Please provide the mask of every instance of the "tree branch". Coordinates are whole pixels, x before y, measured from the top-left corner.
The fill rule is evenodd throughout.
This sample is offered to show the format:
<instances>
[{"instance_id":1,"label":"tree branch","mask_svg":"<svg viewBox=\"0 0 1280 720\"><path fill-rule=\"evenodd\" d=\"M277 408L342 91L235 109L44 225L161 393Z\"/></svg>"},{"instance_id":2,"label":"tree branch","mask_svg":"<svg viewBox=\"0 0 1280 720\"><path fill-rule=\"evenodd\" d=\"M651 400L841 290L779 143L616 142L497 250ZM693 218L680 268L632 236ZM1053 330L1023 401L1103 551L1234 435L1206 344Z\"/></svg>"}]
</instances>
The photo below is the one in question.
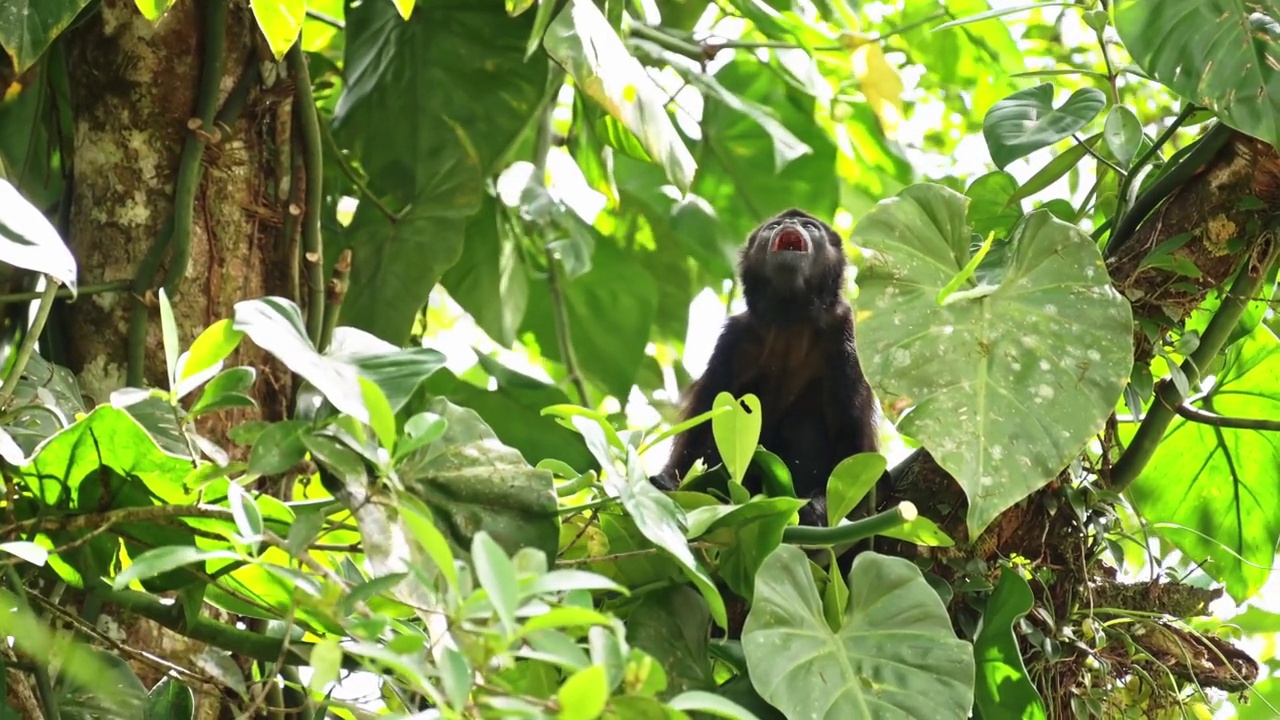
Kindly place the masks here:
<instances>
[{"instance_id":1,"label":"tree branch","mask_svg":"<svg viewBox=\"0 0 1280 720\"><path fill-rule=\"evenodd\" d=\"M308 299L306 321L309 339L318 347L323 333L326 282L323 278L324 251L320 223L320 212L323 199L323 162L320 124L312 90L307 61L299 40L288 50L288 60L295 86L294 107L304 150L303 157L306 196L303 205L302 227L303 251L300 260L307 269Z\"/></svg>"},{"instance_id":2,"label":"tree branch","mask_svg":"<svg viewBox=\"0 0 1280 720\"><path fill-rule=\"evenodd\" d=\"M1221 428L1272 431L1280 432L1280 421L1272 420L1223 416L1196 408L1183 402L1175 408L1175 412L1183 418L1193 422Z\"/></svg>"}]
</instances>

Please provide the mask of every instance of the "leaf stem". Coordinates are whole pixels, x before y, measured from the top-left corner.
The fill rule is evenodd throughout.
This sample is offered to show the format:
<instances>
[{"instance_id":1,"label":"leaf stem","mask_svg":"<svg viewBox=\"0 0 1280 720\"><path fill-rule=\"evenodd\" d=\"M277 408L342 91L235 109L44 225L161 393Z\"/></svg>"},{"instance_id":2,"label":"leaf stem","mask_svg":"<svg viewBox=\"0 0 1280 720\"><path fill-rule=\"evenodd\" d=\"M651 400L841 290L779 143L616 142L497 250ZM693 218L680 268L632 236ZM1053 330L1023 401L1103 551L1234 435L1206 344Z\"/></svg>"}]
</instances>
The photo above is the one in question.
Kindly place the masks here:
<instances>
[{"instance_id":1,"label":"leaf stem","mask_svg":"<svg viewBox=\"0 0 1280 720\"><path fill-rule=\"evenodd\" d=\"M795 526L787 527L783 533L782 541L789 544L830 546L857 542L900 527L912 521L919 515L914 504L908 501L902 501L895 506L876 515L855 521L847 522L831 527Z\"/></svg>"},{"instance_id":2,"label":"leaf stem","mask_svg":"<svg viewBox=\"0 0 1280 720\"><path fill-rule=\"evenodd\" d=\"M29 361L54 304L60 283L51 276L45 275L46 286L42 292L36 314L24 337L9 373L0 389L0 406L4 406L13 394Z\"/></svg>"},{"instance_id":3,"label":"leaf stem","mask_svg":"<svg viewBox=\"0 0 1280 720\"><path fill-rule=\"evenodd\" d=\"M1265 259L1251 267L1250 258L1246 259L1229 292L1201 335L1199 346L1179 366L1189 385L1194 387L1200 379L1200 368L1206 367L1221 351L1248 304L1248 298L1254 295L1266 277L1280 250L1280 241L1268 238ZM1169 376L1157 382L1155 399L1130 443L1112 468L1110 481L1111 489L1122 493L1138 477L1154 455L1170 423L1184 402L1181 392Z\"/></svg>"},{"instance_id":4,"label":"leaf stem","mask_svg":"<svg viewBox=\"0 0 1280 720\"><path fill-rule=\"evenodd\" d=\"M298 39L288 52L288 62L295 86L294 108L304 150L303 156L306 196L303 204L302 229L303 244L301 261L307 270L308 299L306 320L308 335L312 342L319 346L324 325L326 284L323 278L324 251L320 223L320 214L323 197L323 162L320 125L305 54Z\"/></svg>"},{"instance_id":5,"label":"leaf stem","mask_svg":"<svg viewBox=\"0 0 1280 720\"><path fill-rule=\"evenodd\" d=\"M1185 403L1176 406L1175 411L1179 416L1193 422L1220 428L1231 429L1258 430L1280 432L1280 421L1273 420L1224 416L1197 408Z\"/></svg>"},{"instance_id":6,"label":"leaf stem","mask_svg":"<svg viewBox=\"0 0 1280 720\"><path fill-rule=\"evenodd\" d=\"M350 248L344 248L335 263L331 280L329 281L327 301L325 307L324 322L317 350L323 352L330 344L334 330L337 324L340 311L349 287L349 277L352 260L352 252Z\"/></svg>"}]
</instances>

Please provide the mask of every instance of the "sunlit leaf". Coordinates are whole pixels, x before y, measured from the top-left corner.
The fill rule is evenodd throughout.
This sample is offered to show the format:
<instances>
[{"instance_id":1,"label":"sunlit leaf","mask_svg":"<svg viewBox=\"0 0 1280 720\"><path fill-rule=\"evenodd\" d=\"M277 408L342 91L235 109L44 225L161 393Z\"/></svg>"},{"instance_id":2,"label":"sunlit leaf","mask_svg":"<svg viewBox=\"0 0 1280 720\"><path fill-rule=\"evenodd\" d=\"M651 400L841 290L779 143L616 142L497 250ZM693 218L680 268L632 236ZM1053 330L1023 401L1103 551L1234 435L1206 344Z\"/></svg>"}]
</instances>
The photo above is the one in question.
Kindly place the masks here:
<instances>
[{"instance_id":1,"label":"sunlit leaf","mask_svg":"<svg viewBox=\"0 0 1280 720\"><path fill-rule=\"evenodd\" d=\"M1043 702L1028 676L1015 631L1015 624L1033 608L1034 598L1027 581L1010 568L1004 568L996 588L987 599L980 630L974 644L974 652L977 669L977 681L975 687L975 705L985 717L993 718L1007 716L1033 720L1047 717Z\"/></svg>"},{"instance_id":2,"label":"sunlit leaf","mask_svg":"<svg viewBox=\"0 0 1280 720\"><path fill-rule=\"evenodd\" d=\"M22 196L8 180L0 178L0 261L23 269L45 274L54 278L74 292L77 287L77 266L74 258L54 227L40 211ZM21 45L6 43L6 23L14 15L0 12L0 44L16 54L20 52ZM32 20L38 22L43 14L30 9ZM23 13L15 13L20 19Z\"/></svg>"},{"instance_id":3,"label":"sunlit leaf","mask_svg":"<svg viewBox=\"0 0 1280 720\"><path fill-rule=\"evenodd\" d=\"M1059 108L1053 106L1054 86L1048 82L1017 92L994 105L987 113L983 122L983 132L993 161L1001 170L1015 160L1069 137L1092 121L1106 104L1106 96L1101 91L1091 87L1078 88Z\"/></svg>"}]
</instances>

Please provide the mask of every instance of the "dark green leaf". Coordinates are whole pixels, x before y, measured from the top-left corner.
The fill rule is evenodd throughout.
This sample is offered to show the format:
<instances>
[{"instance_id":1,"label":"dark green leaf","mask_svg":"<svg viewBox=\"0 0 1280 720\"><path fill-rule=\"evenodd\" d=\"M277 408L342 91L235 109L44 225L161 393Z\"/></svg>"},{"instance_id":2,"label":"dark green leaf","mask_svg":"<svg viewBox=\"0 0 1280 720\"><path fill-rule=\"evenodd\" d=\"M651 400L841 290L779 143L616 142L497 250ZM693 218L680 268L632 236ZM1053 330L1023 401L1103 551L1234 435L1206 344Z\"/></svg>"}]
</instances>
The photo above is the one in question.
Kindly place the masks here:
<instances>
[{"instance_id":1,"label":"dark green leaf","mask_svg":"<svg viewBox=\"0 0 1280 720\"><path fill-rule=\"evenodd\" d=\"M1106 104L1106 97L1101 91L1091 87L1079 88L1058 108L1053 107L1054 86L1050 82L1019 91L995 104L984 117L983 133L993 160L1001 170L1015 160L1069 137L1092 121Z\"/></svg>"},{"instance_id":2,"label":"dark green leaf","mask_svg":"<svg viewBox=\"0 0 1280 720\"><path fill-rule=\"evenodd\" d=\"M1132 110L1122 104L1111 107L1105 121L1103 134L1109 149L1122 168L1128 168L1138 151L1143 141L1143 131L1141 123Z\"/></svg>"},{"instance_id":3,"label":"dark green leaf","mask_svg":"<svg viewBox=\"0 0 1280 720\"><path fill-rule=\"evenodd\" d=\"M308 424L301 420L287 420L268 425L256 438L248 460L248 472L260 475L272 475L284 472L304 459L307 449L302 437L307 432Z\"/></svg>"},{"instance_id":4,"label":"dark green leaf","mask_svg":"<svg viewBox=\"0 0 1280 720\"><path fill-rule=\"evenodd\" d=\"M149 692L143 720L193 720L195 712L194 695L190 688L172 677L165 677Z\"/></svg>"},{"instance_id":5,"label":"dark green leaf","mask_svg":"<svg viewBox=\"0 0 1280 720\"><path fill-rule=\"evenodd\" d=\"M968 211L968 221L975 233L984 238L993 233L998 237L1005 237L1023 215L1021 204L1015 197L1019 189L1017 181L1012 175L1003 171L996 171L977 178L968 188L965 193L971 200Z\"/></svg>"},{"instance_id":6,"label":"dark green leaf","mask_svg":"<svg viewBox=\"0 0 1280 720\"><path fill-rule=\"evenodd\" d=\"M672 692L714 688L716 683L708 650L708 638L706 630L711 619L705 600L694 590L684 585L644 594L637 605L631 609L626 624L628 642L650 654L664 666Z\"/></svg>"}]
</instances>

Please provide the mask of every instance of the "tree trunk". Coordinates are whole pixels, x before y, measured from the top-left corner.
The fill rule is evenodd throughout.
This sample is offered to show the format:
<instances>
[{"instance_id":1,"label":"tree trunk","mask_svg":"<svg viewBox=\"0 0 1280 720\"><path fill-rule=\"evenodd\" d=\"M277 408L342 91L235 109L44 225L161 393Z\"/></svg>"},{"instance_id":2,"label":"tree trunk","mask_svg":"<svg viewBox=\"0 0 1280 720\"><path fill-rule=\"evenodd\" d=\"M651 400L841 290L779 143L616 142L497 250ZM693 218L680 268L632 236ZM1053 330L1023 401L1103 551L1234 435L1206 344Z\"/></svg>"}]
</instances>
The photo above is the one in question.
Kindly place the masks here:
<instances>
[{"instance_id":1,"label":"tree trunk","mask_svg":"<svg viewBox=\"0 0 1280 720\"><path fill-rule=\"evenodd\" d=\"M195 116L205 57L207 0L180 0L156 24L147 20L131 0L106 0L65 37L74 129L74 150L69 242L78 262L80 286L133 279L144 257L166 228L174 211L179 162ZM294 254L283 230L292 178L290 155L293 84L269 55L245 0L231 0L226 25L217 107L221 107L241 81L249 83L243 110L229 125L198 128L208 135L191 215L189 266L172 298L180 343L184 350L208 324L232 315L235 301L267 295L288 296ZM135 297L128 290L85 296L66 306L66 359L91 402L106 403L111 392L126 386L129 328ZM95 625L123 646L159 656L211 682L190 684L196 693L198 719L226 715L225 683L213 681L207 653L221 653L143 619L107 606ZM288 373L250 343L243 343L227 363L254 366L259 373L253 392L265 420L284 418L290 389ZM144 378L148 386L168 387L155 292L145 293L146 319ZM221 441L227 428L248 417L244 411L200 419L200 432ZM152 688L166 673L164 666L127 654L144 685ZM18 708L28 677L10 671L9 696ZM169 261L161 263L152 288L162 285Z\"/></svg>"}]
</instances>

